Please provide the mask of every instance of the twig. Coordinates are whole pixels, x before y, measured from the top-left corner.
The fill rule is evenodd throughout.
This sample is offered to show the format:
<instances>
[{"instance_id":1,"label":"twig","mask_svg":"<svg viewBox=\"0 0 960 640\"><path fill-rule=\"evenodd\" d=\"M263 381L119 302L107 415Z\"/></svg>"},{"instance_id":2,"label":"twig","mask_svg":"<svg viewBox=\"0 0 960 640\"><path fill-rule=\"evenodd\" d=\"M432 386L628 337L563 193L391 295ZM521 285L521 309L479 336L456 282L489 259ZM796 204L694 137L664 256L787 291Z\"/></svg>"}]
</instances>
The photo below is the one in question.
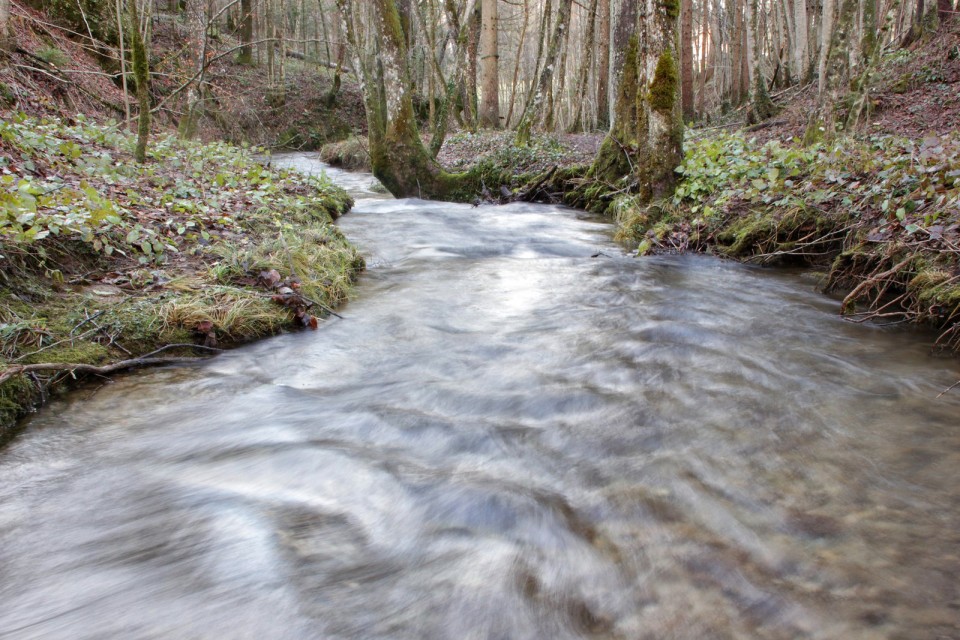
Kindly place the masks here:
<instances>
[{"instance_id":1,"label":"twig","mask_svg":"<svg viewBox=\"0 0 960 640\"><path fill-rule=\"evenodd\" d=\"M939 394L936 396L936 400L940 398L944 395L960 385L960 380L959 380L944 390Z\"/></svg>"},{"instance_id":2,"label":"twig","mask_svg":"<svg viewBox=\"0 0 960 640\"><path fill-rule=\"evenodd\" d=\"M106 336L109 340L108 346L116 347L117 348L125 353L129 356L133 357L135 355L133 353L122 345L116 340L122 331L118 330L111 334L104 329L106 328L100 327L101 332Z\"/></svg>"},{"instance_id":3,"label":"twig","mask_svg":"<svg viewBox=\"0 0 960 640\"><path fill-rule=\"evenodd\" d=\"M742 125L742 122L735 122L708 127L700 127L692 129L692 132L712 131L712 130L735 127Z\"/></svg>"},{"instance_id":4,"label":"twig","mask_svg":"<svg viewBox=\"0 0 960 640\"><path fill-rule=\"evenodd\" d=\"M785 120L770 120L763 122L759 123L746 128L745 131L750 132L754 132L780 125L786 124L788 122Z\"/></svg>"},{"instance_id":5,"label":"twig","mask_svg":"<svg viewBox=\"0 0 960 640\"><path fill-rule=\"evenodd\" d=\"M288 294L288 299L298 298L309 304L306 306L315 306L319 307L330 314L344 320L345 318L326 305L304 295L299 292L292 294ZM259 297L272 299L278 296L276 294L263 294Z\"/></svg>"},{"instance_id":6,"label":"twig","mask_svg":"<svg viewBox=\"0 0 960 640\"><path fill-rule=\"evenodd\" d=\"M106 312L106 309L94 313L96 314L88 317L79 323L70 331L70 335L72 336L76 330L88 322L92 321Z\"/></svg>"},{"instance_id":7,"label":"twig","mask_svg":"<svg viewBox=\"0 0 960 640\"><path fill-rule=\"evenodd\" d=\"M344 320L344 317L333 310L329 307L323 304L312 299L302 295L298 293L300 297L308 302L321 308L330 314Z\"/></svg>"},{"instance_id":8,"label":"twig","mask_svg":"<svg viewBox=\"0 0 960 640\"><path fill-rule=\"evenodd\" d=\"M157 349L142 356L139 358L149 358L164 351L176 348L191 348L209 351L217 353L220 353L224 351L223 349L196 344L188 343L172 343L174 344L169 344Z\"/></svg>"}]
</instances>

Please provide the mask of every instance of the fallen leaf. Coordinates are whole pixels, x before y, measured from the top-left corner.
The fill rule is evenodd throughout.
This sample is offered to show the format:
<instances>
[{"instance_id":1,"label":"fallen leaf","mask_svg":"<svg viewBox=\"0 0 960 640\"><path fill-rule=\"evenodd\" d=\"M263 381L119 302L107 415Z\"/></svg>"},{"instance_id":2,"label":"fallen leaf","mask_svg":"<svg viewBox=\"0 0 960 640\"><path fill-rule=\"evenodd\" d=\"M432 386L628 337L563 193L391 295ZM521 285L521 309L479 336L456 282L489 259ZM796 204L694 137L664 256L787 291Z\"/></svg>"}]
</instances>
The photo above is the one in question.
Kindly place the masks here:
<instances>
[{"instance_id":1,"label":"fallen leaf","mask_svg":"<svg viewBox=\"0 0 960 640\"><path fill-rule=\"evenodd\" d=\"M259 275L260 282L267 288L275 288L282 278L276 269L272 269L268 271L262 271Z\"/></svg>"}]
</instances>

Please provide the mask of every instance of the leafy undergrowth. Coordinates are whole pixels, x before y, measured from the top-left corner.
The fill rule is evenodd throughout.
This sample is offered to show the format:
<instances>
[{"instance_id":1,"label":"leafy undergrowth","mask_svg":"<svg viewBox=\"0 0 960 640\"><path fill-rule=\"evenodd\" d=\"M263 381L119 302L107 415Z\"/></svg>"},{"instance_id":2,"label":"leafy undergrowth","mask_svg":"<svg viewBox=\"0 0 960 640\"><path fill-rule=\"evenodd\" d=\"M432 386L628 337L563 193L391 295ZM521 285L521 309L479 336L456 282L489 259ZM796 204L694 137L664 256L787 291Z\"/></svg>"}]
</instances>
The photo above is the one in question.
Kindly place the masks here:
<instances>
[{"instance_id":1,"label":"leafy undergrowth","mask_svg":"<svg viewBox=\"0 0 960 640\"><path fill-rule=\"evenodd\" d=\"M175 343L189 346L167 351L164 355L191 353L196 342L208 347L236 344L299 325L316 325L316 318L343 302L364 262L332 223L353 204L346 193L324 178L268 168L254 158L253 151L224 144L183 143L167 135L152 140L147 164L138 167L132 160L133 137L116 126L3 114L0 130L0 366L5 373L22 366L46 363L103 364L133 358ZM69 370L29 377L17 375L0 385L0 433L34 401L69 376Z\"/></svg>"},{"instance_id":2,"label":"leafy undergrowth","mask_svg":"<svg viewBox=\"0 0 960 640\"><path fill-rule=\"evenodd\" d=\"M628 197L614 202L622 239L635 242L640 253L694 249L716 251L724 255L764 263L819 265L829 271L825 289L847 292L842 310L854 319L929 322L943 329L938 344L956 352L960 347L960 131L930 135L918 141L879 135L863 140L850 139L804 147L798 143L758 142L738 134L722 134L690 142L680 172L683 178L672 200L640 208Z\"/></svg>"}]
</instances>

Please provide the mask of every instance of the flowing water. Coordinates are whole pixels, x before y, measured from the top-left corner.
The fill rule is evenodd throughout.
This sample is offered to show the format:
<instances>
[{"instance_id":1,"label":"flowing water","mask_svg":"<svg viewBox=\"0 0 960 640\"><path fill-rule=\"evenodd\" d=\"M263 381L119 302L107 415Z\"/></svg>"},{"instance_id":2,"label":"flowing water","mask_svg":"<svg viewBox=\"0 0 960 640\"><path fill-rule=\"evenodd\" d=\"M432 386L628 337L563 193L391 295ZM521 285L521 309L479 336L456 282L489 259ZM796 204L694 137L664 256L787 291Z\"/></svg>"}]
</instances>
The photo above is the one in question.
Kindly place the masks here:
<instances>
[{"instance_id":1,"label":"flowing water","mask_svg":"<svg viewBox=\"0 0 960 640\"><path fill-rule=\"evenodd\" d=\"M368 177L337 174L362 200L339 224L369 258L354 301L315 331L281 336L218 356L202 365L139 372L99 389L82 389L36 414L22 435L0 453L0 638L416 639L715 638L960 639L960 394L936 395L960 376L956 362L928 358L930 335L849 324L837 318L838 305L796 274L760 270L705 257L631 258L611 242L609 224L575 211L546 205L467 206L377 197ZM320 165L303 155L283 160L310 171Z\"/></svg>"}]
</instances>

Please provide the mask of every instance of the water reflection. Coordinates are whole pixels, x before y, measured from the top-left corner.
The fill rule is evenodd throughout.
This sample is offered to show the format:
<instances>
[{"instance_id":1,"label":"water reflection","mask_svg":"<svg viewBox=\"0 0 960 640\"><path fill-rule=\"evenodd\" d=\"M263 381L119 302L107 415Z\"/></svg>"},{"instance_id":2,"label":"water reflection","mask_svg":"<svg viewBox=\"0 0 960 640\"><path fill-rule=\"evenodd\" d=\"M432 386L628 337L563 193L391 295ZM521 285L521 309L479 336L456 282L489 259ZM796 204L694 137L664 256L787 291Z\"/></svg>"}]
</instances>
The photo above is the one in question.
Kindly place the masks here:
<instances>
[{"instance_id":1,"label":"water reflection","mask_svg":"<svg viewBox=\"0 0 960 640\"><path fill-rule=\"evenodd\" d=\"M363 249L371 266L352 304L318 331L288 335L225 354L202 366L151 371L123 377L95 394L70 395L34 417L28 430L0 455L0 638L858 638L960 637L960 438L957 395L932 399L960 375L955 362L927 359L927 336L842 323L835 304L795 278L699 257L638 260L619 254L604 223L560 208L532 205L481 207L367 198L361 182L358 207L339 224Z\"/></svg>"}]
</instances>

